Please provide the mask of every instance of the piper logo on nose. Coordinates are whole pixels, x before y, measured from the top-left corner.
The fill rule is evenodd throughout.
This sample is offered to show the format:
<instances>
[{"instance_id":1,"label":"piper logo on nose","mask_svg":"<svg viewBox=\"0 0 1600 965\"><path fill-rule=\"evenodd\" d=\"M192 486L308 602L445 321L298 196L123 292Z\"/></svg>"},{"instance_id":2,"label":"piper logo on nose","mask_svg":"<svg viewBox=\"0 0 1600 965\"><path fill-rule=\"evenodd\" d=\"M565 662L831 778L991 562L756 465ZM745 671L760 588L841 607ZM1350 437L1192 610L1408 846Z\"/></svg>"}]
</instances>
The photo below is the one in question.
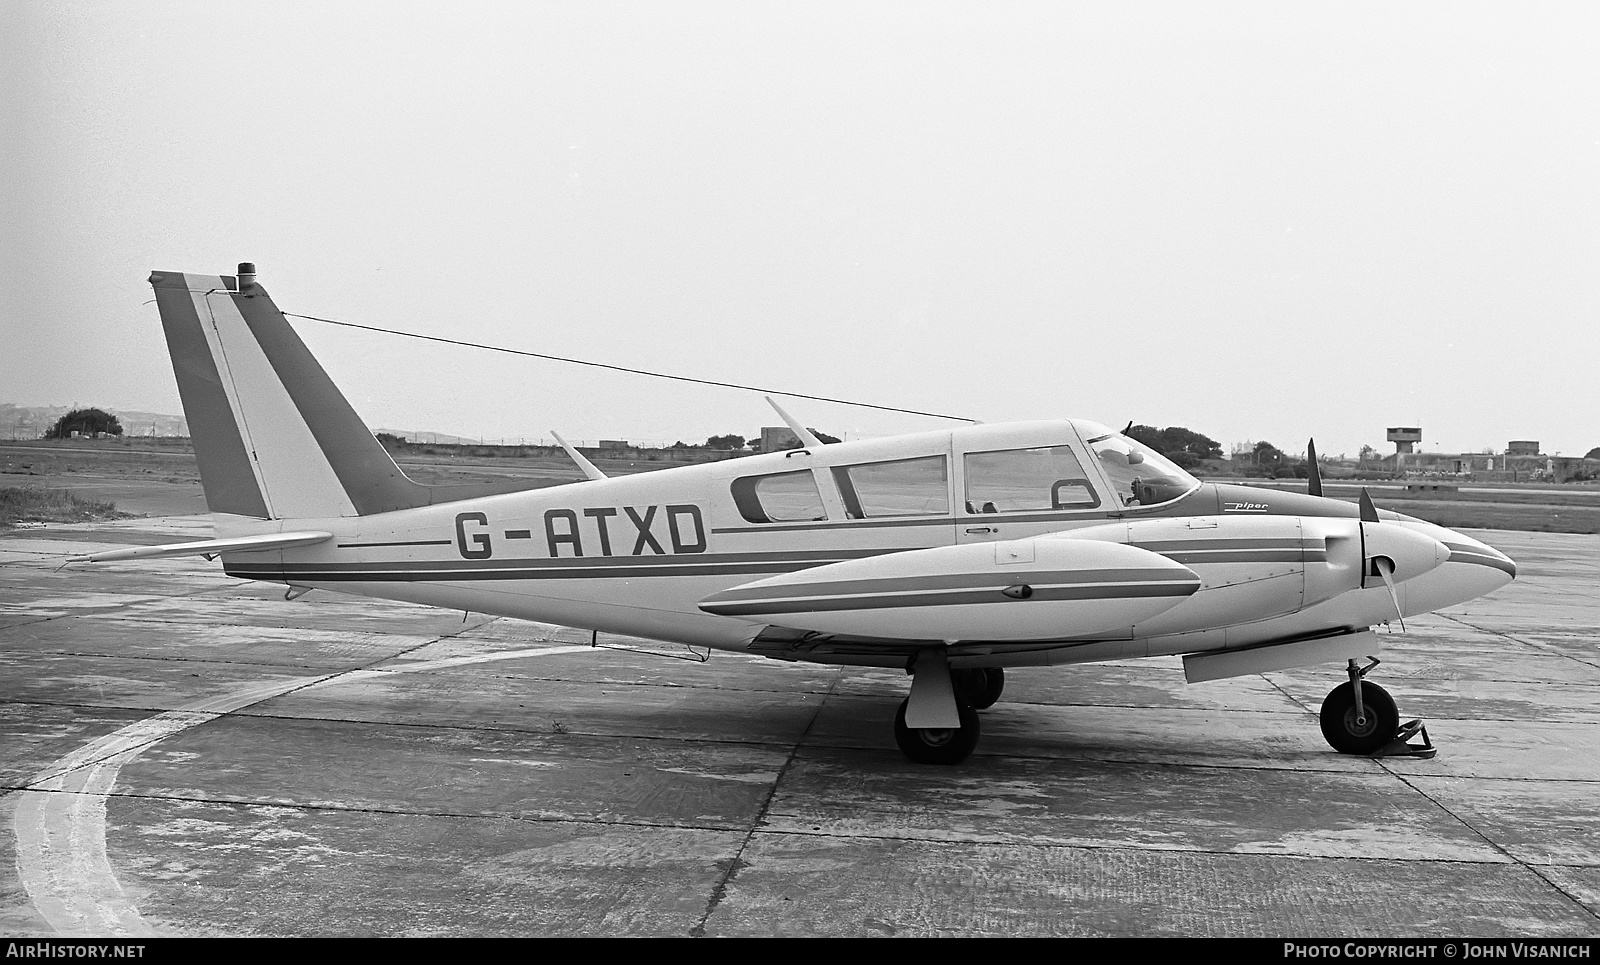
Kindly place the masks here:
<instances>
[{"instance_id":1,"label":"piper logo on nose","mask_svg":"<svg viewBox=\"0 0 1600 965\"><path fill-rule=\"evenodd\" d=\"M1265 512L1268 508L1267 504L1254 502L1224 502L1224 508L1226 512Z\"/></svg>"}]
</instances>

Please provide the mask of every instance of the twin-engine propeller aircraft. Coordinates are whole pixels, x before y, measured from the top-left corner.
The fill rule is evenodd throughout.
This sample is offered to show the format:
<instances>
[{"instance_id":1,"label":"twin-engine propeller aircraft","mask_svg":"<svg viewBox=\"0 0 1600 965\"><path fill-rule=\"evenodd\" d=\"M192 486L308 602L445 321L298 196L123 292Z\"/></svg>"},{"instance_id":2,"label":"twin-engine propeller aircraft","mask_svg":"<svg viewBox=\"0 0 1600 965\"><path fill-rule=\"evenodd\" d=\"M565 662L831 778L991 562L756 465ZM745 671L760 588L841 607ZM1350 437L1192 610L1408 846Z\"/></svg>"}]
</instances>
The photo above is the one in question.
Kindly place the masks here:
<instances>
[{"instance_id":1,"label":"twin-engine propeller aircraft","mask_svg":"<svg viewBox=\"0 0 1600 965\"><path fill-rule=\"evenodd\" d=\"M151 275L217 539L93 554L92 561L192 554L220 555L227 575L286 584L289 596L318 588L697 645L791 661L901 668L914 676L893 728L900 748L916 762L952 764L964 760L978 743L979 712L1000 698L1006 668L1182 654L1190 682L1344 660L1349 680L1332 690L1321 708L1322 731L1335 750L1373 754L1407 738L1393 701L1356 661L1381 649L1372 626L1470 600L1510 582L1516 564L1482 542L1421 520L1314 495L1200 482L1156 452L1095 422L1072 420L987 424L825 446L801 428L802 449L613 478L586 464L584 482L512 492L418 485L403 474L305 347L246 263L236 277L163 272Z\"/></svg>"}]
</instances>

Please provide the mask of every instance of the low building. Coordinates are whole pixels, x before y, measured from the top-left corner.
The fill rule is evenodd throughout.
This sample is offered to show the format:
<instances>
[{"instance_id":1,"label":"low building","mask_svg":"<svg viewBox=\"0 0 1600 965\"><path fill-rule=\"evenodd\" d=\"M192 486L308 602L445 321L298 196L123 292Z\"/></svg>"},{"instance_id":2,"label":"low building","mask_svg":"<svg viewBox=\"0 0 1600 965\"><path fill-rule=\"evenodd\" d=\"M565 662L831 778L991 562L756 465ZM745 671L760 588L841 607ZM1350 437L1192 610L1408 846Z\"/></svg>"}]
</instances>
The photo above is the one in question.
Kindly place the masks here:
<instances>
[{"instance_id":1,"label":"low building","mask_svg":"<svg viewBox=\"0 0 1600 965\"><path fill-rule=\"evenodd\" d=\"M1429 478L1469 478L1475 482L1513 482L1537 480L1560 482L1600 478L1600 459L1589 459L1578 456L1551 456L1540 453L1540 442L1532 440L1511 441L1502 454L1486 453L1401 452L1382 458L1385 469L1408 477Z\"/></svg>"},{"instance_id":2,"label":"low building","mask_svg":"<svg viewBox=\"0 0 1600 965\"><path fill-rule=\"evenodd\" d=\"M773 427L765 426L760 429L760 452L767 453L800 447L802 443L797 434L786 426Z\"/></svg>"}]
</instances>

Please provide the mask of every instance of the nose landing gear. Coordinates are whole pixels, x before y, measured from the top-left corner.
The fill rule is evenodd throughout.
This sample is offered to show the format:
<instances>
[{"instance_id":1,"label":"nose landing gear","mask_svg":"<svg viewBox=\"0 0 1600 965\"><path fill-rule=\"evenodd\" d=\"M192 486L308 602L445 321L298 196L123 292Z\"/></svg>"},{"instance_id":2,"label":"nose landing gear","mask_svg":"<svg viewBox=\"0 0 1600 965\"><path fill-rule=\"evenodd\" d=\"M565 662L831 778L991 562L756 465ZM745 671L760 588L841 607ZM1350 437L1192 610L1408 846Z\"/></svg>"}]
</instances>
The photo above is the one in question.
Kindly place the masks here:
<instances>
[{"instance_id":1,"label":"nose landing gear","mask_svg":"<svg viewBox=\"0 0 1600 965\"><path fill-rule=\"evenodd\" d=\"M1409 756L1427 759L1436 756L1437 749L1432 745L1420 720L1411 720L1402 727L1394 700L1383 687L1363 681L1364 676L1380 662L1375 658L1368 658L1371 662L1365 667L1359 667L1354 659L1348 661L1349 681L1333 689L1325 700L1320 715L1322 733L1330 745L1340 753L1375 756ZM1419 746L1408 742L1420 733L1422 742Z\"/></svg>"}]
</instances>

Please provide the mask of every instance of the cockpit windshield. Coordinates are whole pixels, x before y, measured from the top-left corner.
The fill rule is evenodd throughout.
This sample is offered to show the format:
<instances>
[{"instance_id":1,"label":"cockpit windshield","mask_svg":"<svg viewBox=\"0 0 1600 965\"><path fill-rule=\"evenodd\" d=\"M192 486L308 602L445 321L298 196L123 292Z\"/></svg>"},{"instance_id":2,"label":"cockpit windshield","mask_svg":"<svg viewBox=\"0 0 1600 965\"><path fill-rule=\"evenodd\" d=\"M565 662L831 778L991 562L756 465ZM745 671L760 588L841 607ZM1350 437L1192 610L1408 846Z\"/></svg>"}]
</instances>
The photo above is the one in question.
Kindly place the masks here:
<instances>
[{"instance_id":1,"label":"cockpit windshield","mask_svg":"<svg viewBox=\"0 0 1600 965\"><path fill-rule=\"evenodd\" d=\"M1095 423L1075 420L1074 425L1096 456L1112 484L1116 498L1122 506L1149 506L1171 501L1185 495L1200 485L1199 481L1157 452L1138 442Z\"/></svg>"}]
</instances>

